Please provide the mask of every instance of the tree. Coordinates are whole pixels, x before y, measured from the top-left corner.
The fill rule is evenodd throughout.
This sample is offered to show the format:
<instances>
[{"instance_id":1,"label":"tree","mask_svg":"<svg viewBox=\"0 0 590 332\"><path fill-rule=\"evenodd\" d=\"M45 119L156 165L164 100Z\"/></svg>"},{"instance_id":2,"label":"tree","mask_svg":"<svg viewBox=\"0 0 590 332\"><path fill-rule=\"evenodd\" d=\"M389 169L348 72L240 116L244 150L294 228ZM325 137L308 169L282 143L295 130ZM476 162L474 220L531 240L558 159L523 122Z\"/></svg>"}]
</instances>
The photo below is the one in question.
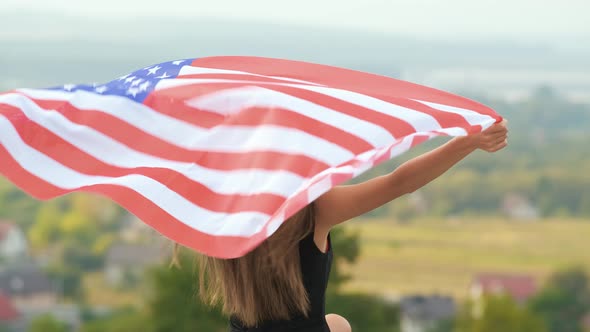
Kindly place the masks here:
<instances>
[{"instance_id":1,"label":"tree","mask_svg":"<svg viewBox=\"0 0 590 332\"><path fill-rule=\"evenodd\" d=\"M334 261L331 269L329 285L328 291L333 293L338 292L340 288L346 281L350 279L349 275L342 272L342 266L345 264L353 264L358 257L360 251L359 244L359 235L356 233L351 233L340 227L337 227L332 230L330 235L332 246L337 252L334 256Z\"/></svg>"},{"instance_id":2,"label":"tree","mask_svg":"<svg viewBox=\"0 0 590 332\"><path fill-rule=\"evenodd\" d=\"M40 202L31 198L26 194L14 186L4 178L0 176L0 219L14 220L17 224L25 230L28 230L35 218L35 216L40 205Z\"/></svg>"},{"instance_id":3,"label":"tree","mask_svg":"<svg viewBox=\"0 0 590 332\"><path fill-rule=\"evenodd\" d=\"M33 248L38 250L46 248L57 241L60 235L59 224L61 217L61 212L56 202L52 201L53 202L47 202L41 206L36 215L35 222L30 228L28 233L31 244Z\"/></svg>"},{"instance_id":4,"label":"tree","mask_svg":"<svg viewBox=\"0 0 590 332\"><path fill-rule=\"evenodd\" d=\"M483 299L481 314L477 315L475 314L477 306L472 303L467 304L458 316L455 324L456 332L520 332L524 331L531 332L546 332L547 330L542 319L524 307L517 305L509 296L490 296Z\"/></svg>"},{"instance_id":5,"label":"tree","mask_svg":"<svg viewBox=\"0 0 590 332\"><path fill-rule=\"evenodd\" d=\"M124 310L107 317L93 320L83 325L81 332L102 332L106 331L111 332L126 332L130 331L153 332L150 318L144 313L131 310Z\"/></svg>"},{"instance_id":6,"label":"tree","mask_svg":"<svg viewBox=\"0 0 590 332\"><path fill-rule=\"evenodd\" d=\"M63 323L57 320L50 315L43 315L38 317L33 320L29 329L29 332L68 332L67 326Z\"/></svg>"},{"instance_id":7,"label":"tree","mask_svg":"<svg viewBox=\"0 0 590 332\"><path fill-rule=\"evenodd\" d=\"M103 255L108 245L112 242L113 232L117 231L119 223L116 222L122 213L112 202L85 194L74 194L69 196L47 202L39 209L34 223L28 233L30 241L35 249L42 250L62 245L62 242L67 241L71 245L93 251L97 255Z\"/></svg>"},{"instance_id":8,"label":"tree","mask_svg":"<svg viewBox=\"0 0 590 332\"><path fill-rule=\"evenodd\" d=\"M579 215L586 218L590 218L590 192L586 191L585 191L579 201L578 206L578 215Z\"/></svg>"},{"instance_id":9,"label":"tree","mask_svg":"<svg viewBox=\"0 0 590 332\"><path fill-rule=\"evenodd\" d=\"M542 316L551 332L582 332L581 321L584 316L590 309L590 289L588 283L588 277L582 268L571 268L555 274L549 279L544 289L536 296L531 301L530 306L531 310Z\"/></svg>"},{"instance_id":10,"label":"tree","mask_svg":"<svg viewBox=\"0 0 590 332\"><path fill-rule=\"evenodd\" d=\"M63 265L54 265L49 268L47 272L50 278L59 285L62 296L70 298L79 301L84 300L84 290L82 286L82 272L77 268L69 266Z\"/></svg>"},{"instance_id":11,"label":"tree","mask_svg":"<svg viewBox=\"0 0 590 332\"><path fill-rule=\"evenodd\" d=\"M76 209L71 209L65 213L61 219L59 224L61 236L73 242L74 241L81 245L87 246L91 246L99 235L99 229L96 220L87 211Z\"/></svg>"},{"instance_id":12,"label":"tree","mask_svg":"<svg viewBox=\"0 0 590 332\"><path fill-rule=\"evenodd\" d=\"M445 319L436 323L434 327L428 330L428 332L453 332L454 330L454 326L455 324L454 319Z\"/></svg>"},{"instance_id":13,"label":"tree","mask_svg":"<svg viewBox=\"0 0 590 332\"><path fill-rule=\"evenodd\" d=\"M180 332L209 331L214 332L227 330L228 322L218 309L210 307L200 301L197 292L199 283L198 274L191 254L182 249L180 257L180 267L168 267L167 265L156 268L150 272L149 279L153 288L148 300L148 309L153 332L162 332L173 331Z\"/></svg>"},{"instance_id":14,"label":"tree","mask_svg":"<svg viewBox=\"0 0 590 332\"><path fill-rule=\"evenodd\" d=\"M387 302L379 297L363 294L336 294L332 293L327 296L326 305L327 312L332 312L341 315L347 319L351 325L353 331L373 332L394 332L399 331L399 309L397 305Z\"/></svg>"}]
</instances>

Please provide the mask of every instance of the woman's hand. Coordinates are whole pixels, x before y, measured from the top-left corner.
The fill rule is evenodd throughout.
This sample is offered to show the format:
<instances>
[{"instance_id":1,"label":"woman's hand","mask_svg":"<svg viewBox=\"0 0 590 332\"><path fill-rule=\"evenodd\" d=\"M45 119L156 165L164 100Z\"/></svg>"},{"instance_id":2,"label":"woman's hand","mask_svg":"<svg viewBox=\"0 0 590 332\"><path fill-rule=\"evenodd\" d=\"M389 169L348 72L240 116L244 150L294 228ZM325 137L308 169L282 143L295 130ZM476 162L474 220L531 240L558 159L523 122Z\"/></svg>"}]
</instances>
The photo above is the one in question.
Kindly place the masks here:
<instances>
[{"instance_id":1,"label":"woman's hand","mask_svg":"<svg viewBox=\"0 0 590 332\"><path fill-rule=\"evenodd\" d=\"M468 139L473 141L472 142L476 148L489 152L495 152L500 150L507 146L508 129L507 128L507 120L504 120L501 122L493 125L481 133L475 134L468 136Z\"/></svg>"}]
</instances>

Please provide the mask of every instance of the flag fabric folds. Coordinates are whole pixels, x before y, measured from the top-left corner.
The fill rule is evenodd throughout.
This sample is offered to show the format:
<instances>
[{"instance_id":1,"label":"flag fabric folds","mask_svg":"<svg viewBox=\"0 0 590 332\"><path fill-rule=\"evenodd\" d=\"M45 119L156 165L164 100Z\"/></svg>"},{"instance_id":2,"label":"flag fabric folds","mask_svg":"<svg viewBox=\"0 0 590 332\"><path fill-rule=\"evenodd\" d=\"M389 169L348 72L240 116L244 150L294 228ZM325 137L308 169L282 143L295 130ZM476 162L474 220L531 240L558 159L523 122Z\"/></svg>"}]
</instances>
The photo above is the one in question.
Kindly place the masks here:
<instances>
[{"instance_id":1,"label":"flag fabric folds","mask_svg":"<svg viewBox=\"0 0 590 332\"><path fill-rule=\"evenodd\" d=\"M492 109L471 100L438 90L378 75L311 63L259 57L221 56L171 61L147 67L104 84L67 85L46 89L18 89L0 94L0 173L30 195L43 200L78 191L98 193L112 199L168 238L204 254L224 258L240 257L267 238L291 215L333 187L435 136L459 136L479 132L502 119Z\"/></svg>"}]
</instances>

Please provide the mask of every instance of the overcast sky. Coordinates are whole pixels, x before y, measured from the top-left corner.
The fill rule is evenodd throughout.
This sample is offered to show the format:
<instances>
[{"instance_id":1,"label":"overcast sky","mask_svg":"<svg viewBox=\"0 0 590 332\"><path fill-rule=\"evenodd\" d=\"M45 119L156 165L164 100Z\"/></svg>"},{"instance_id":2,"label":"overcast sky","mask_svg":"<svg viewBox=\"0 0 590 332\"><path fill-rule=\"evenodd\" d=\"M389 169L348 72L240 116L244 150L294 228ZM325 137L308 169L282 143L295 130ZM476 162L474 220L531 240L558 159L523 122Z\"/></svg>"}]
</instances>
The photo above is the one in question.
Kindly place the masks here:
<instances>
[{"instance_id":1,"label":"overcast sky","mask_svg":"<svg viewBox=\"0 0 590 332\"><path fill-rule=\"evenodd\" d=\"M76 16L107 18L122 18L131 16L186 17L210 17L228 19L242 19L291 23L315 26L369 30L423 38L454 40L474 40L485 38L575 45L590 44L589 0L360 0L353 1L339 0L206 0L167 0L163 1L143 0L0 0L0 11L20 10L22 16L28 10L61 12Z\"/></svg>"}]
</instances>

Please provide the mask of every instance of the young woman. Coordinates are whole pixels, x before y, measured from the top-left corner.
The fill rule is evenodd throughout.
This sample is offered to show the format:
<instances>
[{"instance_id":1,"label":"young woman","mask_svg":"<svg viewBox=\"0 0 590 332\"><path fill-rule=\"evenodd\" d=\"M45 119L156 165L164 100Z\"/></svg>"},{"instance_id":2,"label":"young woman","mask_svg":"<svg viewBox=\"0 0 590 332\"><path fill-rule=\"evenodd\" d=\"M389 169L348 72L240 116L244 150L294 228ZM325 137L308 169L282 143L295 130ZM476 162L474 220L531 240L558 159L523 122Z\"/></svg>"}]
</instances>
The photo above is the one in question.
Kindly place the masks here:
<instances>
[{"instance_id":1,"label":"young woman","mask_svg":"<svg viewBox=\"0 0 590 332\"><path fill-rule=\"evenodd\" d=\"M405 194L413 192L435 179L476 149L494 152L507 146L507 134L506 122L495 124L480 134L455 138L437 149L409 161L390 173L359 184L335 187L287 220L275 233L258 247L246 255L236 259L218 259L200 256L200 295L209 304L220 304L224 312L230 316L230 332L272 332L287 331L326 332L351 332L351 327L345 318L333 314L325 315L325 294L333 255L330 239L330 231L334 226L372 210Z\"/></svg>"}]
</instances>

